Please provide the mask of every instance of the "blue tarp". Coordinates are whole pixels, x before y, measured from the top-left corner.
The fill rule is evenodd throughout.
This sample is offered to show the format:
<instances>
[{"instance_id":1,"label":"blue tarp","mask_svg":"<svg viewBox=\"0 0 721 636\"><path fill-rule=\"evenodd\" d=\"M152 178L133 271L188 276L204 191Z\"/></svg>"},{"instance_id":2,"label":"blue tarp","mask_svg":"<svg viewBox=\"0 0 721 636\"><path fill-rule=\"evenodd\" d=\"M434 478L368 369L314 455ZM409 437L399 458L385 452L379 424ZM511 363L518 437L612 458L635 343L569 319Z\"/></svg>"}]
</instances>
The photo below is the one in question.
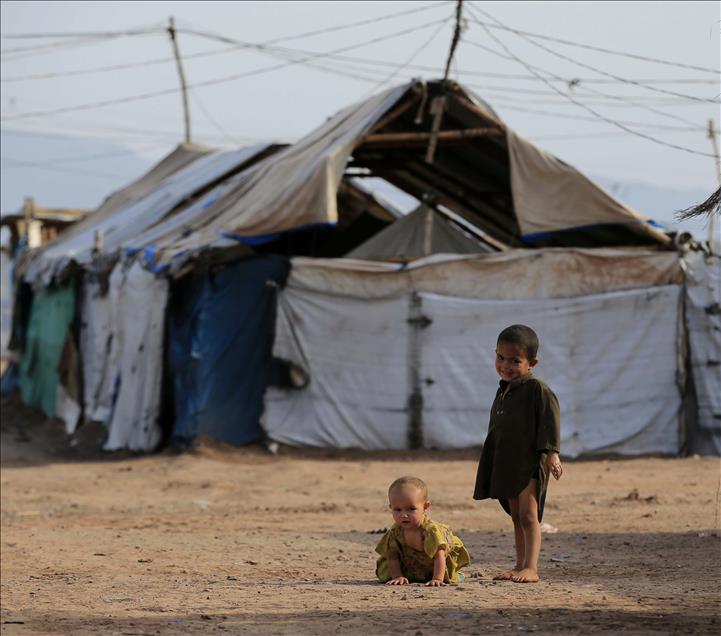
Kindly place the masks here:
<instances>
[{"instance_id":1,"label":"blue tarp","mask_svg":"<svg viewBox=\"0 0 721 636\"><path fill-rule=\"evenodd\" d=\"M272 369L272 345L276 296L275 290L267 281L284 284L290 268L289 259L277 256L261 256L246 259L215 271L209 270L198 272L178 282L172 292L169 315L169 367L173 380L175 419L173 438L187 442L202 433L232 444L243 444L257 441L262 435L259 422L263 407L263 397Z\"/></svg>"}]
</instances>

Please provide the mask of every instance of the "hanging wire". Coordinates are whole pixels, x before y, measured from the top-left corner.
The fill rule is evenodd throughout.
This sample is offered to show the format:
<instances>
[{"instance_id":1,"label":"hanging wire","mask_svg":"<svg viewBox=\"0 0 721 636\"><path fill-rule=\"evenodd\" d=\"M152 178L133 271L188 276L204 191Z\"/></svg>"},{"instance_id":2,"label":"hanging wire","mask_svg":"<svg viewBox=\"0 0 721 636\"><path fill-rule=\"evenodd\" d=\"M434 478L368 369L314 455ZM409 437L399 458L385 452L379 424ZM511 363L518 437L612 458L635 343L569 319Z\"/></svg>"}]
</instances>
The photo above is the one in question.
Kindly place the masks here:
<instances>
[{"instance_id":1,"label":"hanging wire","mask_svg":"<svg viewBox=\"0 0 721 636\"><path fill-rule=\"evenodd\" d=\"M479 24L493 40L510 56L516 61L528 70L539 77L550 88L559 94L604 122L619 128L631 134L648 140L654 143L692 154L702 156L712 157L712 154L695 150L687 147L671 143L632 129L617 121L606 117L597 111L573 98L572 96L561 91L545 78L535 71L534 68L512 52L503 42L494 35L488 27L481 23Z\"/></svg>"}]
</instances>

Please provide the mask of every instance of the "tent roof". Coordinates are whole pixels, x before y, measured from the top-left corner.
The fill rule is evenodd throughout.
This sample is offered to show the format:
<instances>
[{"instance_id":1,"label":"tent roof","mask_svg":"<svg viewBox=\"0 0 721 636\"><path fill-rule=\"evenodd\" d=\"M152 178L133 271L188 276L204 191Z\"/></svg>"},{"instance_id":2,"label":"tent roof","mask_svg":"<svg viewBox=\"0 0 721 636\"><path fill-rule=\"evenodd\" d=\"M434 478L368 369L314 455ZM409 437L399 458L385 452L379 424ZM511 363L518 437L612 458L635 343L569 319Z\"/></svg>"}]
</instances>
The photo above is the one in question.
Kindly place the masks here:
<instances>
[{"instance_id":1,"label":"tent roof","mask_svg":"<svg viewBox=\"0 0 721 636\"><path fill-rule=\"evenodd\" d=\"M420 200L444 206L507 246L550 245L566 246L669 245L669 238L636 212L619 201L569 165L532 144L507 127L487 105L456 83L448 83L436 155L432 164L425 161L433 117L430 111L443 92L443 83L415 81L388 90L344 109L300 140L233 178L223 194L206 209L197 209L183 218L168 218L153 236L154 259L161 263L191 258L207 250L220 249L290 230L337 222L337 191L346 169L385 179Z\"/></svg>"},{"instance_id":2,"label":"tent roof","mask_svg":"<svg viewBox=\"0 0 721 636\"><path fill-rule=\"evenodd\" d=\"M457 254L472 254L495 251L478 240L471 237L442 217L440 213L425 205L421 205L413 212L398 220L346 255L349 258L373 260L386 260L405 261L440 253Z\"/></svg>"},{"instance_id":3,"label":"tent roof","mask_svg":"<svg viewBox=\"0 0 721 636\"><path fill-rule=\"evenodd\" d=\"M136 181L109 196L94 213L49 244L27 256L21 265L26 281L33 282L39 280L47 284L72 262L88 264L96 254L112 256L142 235L156 223L235 173L277 149L277 145L263 144L222 152L206 147L182 144Z\"/></svg>"},{"instance_id":4,"label":"tent roof","mask_svg":"<svg viewBox=\"0 0 721 636\"><path fill-rule=\"evenodd\" d=\"M387 90L344 109L291 146L259 146L222 153L192 146L181 146L138 181L109 197L94 215L72 228L63 238L43 249L27 277L49 280L59 268L73 260L85 264L92 258L96 232L102 232L104 253L116 255L119 249L142 250L153 268L181 268L204 252L256 245L288 231L336 224L338 220L338 193L345 175L380 177L419 200L459 217L488 236L488 240L506 246L571 246L670 245L669 238L632 209L617 200L571 166L530 143L505 125L487 104L454 82L416 80ZM436 108L443 103L436 153L431 163L426 160Z\"/></svg>"}]
</instances>

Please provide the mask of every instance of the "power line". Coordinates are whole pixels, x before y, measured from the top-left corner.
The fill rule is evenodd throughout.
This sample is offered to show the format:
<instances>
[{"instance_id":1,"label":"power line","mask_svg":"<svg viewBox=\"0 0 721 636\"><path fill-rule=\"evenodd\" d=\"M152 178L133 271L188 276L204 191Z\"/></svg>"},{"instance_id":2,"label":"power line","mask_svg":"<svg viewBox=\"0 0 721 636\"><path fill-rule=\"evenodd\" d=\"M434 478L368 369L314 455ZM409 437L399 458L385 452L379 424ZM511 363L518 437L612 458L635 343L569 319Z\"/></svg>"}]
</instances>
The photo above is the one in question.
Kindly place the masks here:
<instances>
[{"instance_id":1,"label":"power line","mask_svg":"<svg viewBox=\"0 0 721 636\"><path fill-rule=\"evenodd\" d=\"M697 125L696 123L682 117L656 109L645 104L641 104L620 96L611 94L604 93L590 87L585 87L584 90L592 92L593 94L624 103L647 110L661 116L691 125ZM552 78L558 81L564 81L568 86L573 85L569 81L536 66L523 62L521 63L530 71L534 73L556 93L562 95L574 103L580 103L575 100L571 100L567 93L563 93L550 83L548 77ZM469 43L499 55L503 55L495 51L477 43L470 41ZM485 29L488 29L482 21L474 20ZM518 61L518 58L503 56L504 58ZM500 40L493 36L496 41L500 43ZM504 46L505 50L509 49ZM541 75L542 72L545 76Z\"/></svg>"},{"instance_id":2,"label":"power line","mask_svg":"<svg viewBox=\"0 0 721 636\"><path fill-rule=\"evenodd\" d=\"M196 103L206 118L208 122L226 138L237 145L242 145L241 142L236 139L222 127L222 126L211 114L194 90L190 90L189 93L194 102Z\"/></svg>"},{"instance_id":3,"label":"power line","mask_svg":"<svg viewBox=\"0 0 721 636\"><path fill-rule=\"evenodd\" d=\"M379 82L375 84L367 91L359 98L363 100L380 89L391 81L411 63L424 49L430 45L432 41L436 38L443 28L447 25L451 18L448 18L439 25L438 29L435 30L428 39L421 44L408 58L405 63L400 65L385 78Z\"/></svg>"},{"instance_id":4,"label":"power line","mask_svg":"<svg viewBox=\"0 0 721 636\"><path fill-rule=\"evenodd\" d=\"M11 62L55 51L60 48L66 49L75 48L116 40L121 37L127 37L122 35L97 38L74 38L68 41L61 41L26 47L18 47L0 50L0 62ZM147 29L149 30L139 31L131 35L147 35L159 32L157 29Z\"/></svg>"},{"instance_id":5,"label":"power line","mask_svg":"<svg viewBox=\"0 0 721 636\"><path fill-rule=\"evenodd\" d=\"M75 48L106 41L107 40L90 40L83 38L81 39L59 42L37 46L11 48L0 51L0 62L4 63L19 60L53 51L60 48Z\"/></svg>"},{"instance_id":6,"label":"power line","mask_svg":"<svg viewBox=\"0 0 721 636\"><path fill-rule=\"evenodd\" d=\"M517 103L509 104L497 101L493 101L493 105L517 111L559 118L566 120L570 119L574 120L600 123L598 117L589 117L581 115L575 115L537 109L532 109L518 106ZM687 127L670 126L659 124L652 124L645 122L637 122L618 120L621 123L634 126L640 128L644 128L673 131L698 132L699 126Z\"/></svg>"},{"instance_id":7,"label":"power line","mask_svg":"<svg viewBox=\"0 0 721 636\"><path fill-rule=\"evenodd\" d=\"M355 22L273 39L260 44L266 46L279 42L295 40L380 22L398 17L411 15L448 5L453 2L445 1L423 7L397 12ZM61 77L99 72L112 71L174 61L174 58L160 58L139 63L116 65L76 71L41 74L15 78L0 79L3 82L14 82ZM0 36L4 38L77 37L92 37L130 35L139 34L145 32L165 31L155 26L153 29L146 30L138 29L133 31L117 32L94 32L43 34L9 34ZM222 54L252 45L244 43L221 51L210 51L183 56L187 59ZM46 44L39 48L45 48Z\"/></svg>"},{"instance_id":8,"label":"power line","mask_svg":"<svg viewBox=\"0 0 721 636\"><path fill-rule=\"evenodd\" d=\"M264 45L274 44L280 42L290 41L347 29L372 24L397 17L406 16L453 4L452 0L440 2L431 5L422 7L398 12L342 25L324 28L295 35L281 37L266 41Z\"/></svg>"},{"instance_id":9,"label":"power line","mask_svg":"<svg viewBox=\"0 0 721 636\"><path fill-rule=\"evenodd\" d=\"M42 73L16 77L1 77L0 82L10 83L59 78L122 70L173 62L175 58L165 57L131 63L103 66L59 72ZM289 54L318 55L318 52L282 47L270 47L268 42L258 45L242 42L220 50L216 49L183 55L183 60L188 60L231 53L240 49L255 48L261 46ZM458 69L459 74L503 79L539 81L535 75L503 73L465 69ZM633 81L645 84L718 84L718 80L694 78L649 78L647 79L634 79ZM386 60L376 60L351 56L335 55L327 55L340 61L345 61L372 66L395 67L404 66L391 63ZM576 78L581 84L615 84L617 80L590 77L586 78ZM420 71L437 72L435 67L408 63L407 68ZM477 43L472 44L505 59L511 58ZM285 39L297 39L316 32L309 33L268 41L273 42ZM387 18L401 14L392 14ZM347 24L343 28L353 26Z\"/></svg>"},{"instance_id":10,"label":"power line","mask_svg":"<svg viewBox=\"0 0 721 636\"><path fill-rule=\"evenodd\" d=\"M703 156L714 156L709 153L700 152L686 147L675 144L669 143L654 137L627 127L619 122L613 120L606 117L584 104L579 102L569 95L564 93L556 88L552 83L542 78L545 83L556 92L595 116L599 119L628 132L634 135L644 138L657 144L683 151L692 154ZM523 60L512 53L508 47L493 34L487 26L481 24L488 35L512 57L531 72L537 74L535 70ZM539 79L543 76L538 75Z\"/></svg>"},{"instance_id":11,"label":"power line","mask_svg":"<svg viewBox=\"0 0 721 636\"><path fill-rule=\"evenodd\" d=\"M0 160L9 167L24 168L36 168L53 171L93 176L110 179L117 181L126 179L130 177L96 171L79 169L75 168L64 168L61 166L50 165L36 162L24 161L19 161L5 157L0 157Z\"/></svg>"},{"instance_id":12,"label":"power line","mask_svg":"<svg viewBox=\"0 0 721 636\"><path fill-rule=\"evenodd\" d=\"M534 38L547 40L563 44L629 58L666 65L712 73L718 75L721 71L718 69L714 69L692 65L636 54L608 49L601 47L567 40L535 33L513 29L499 23L493 24L485 24L486 27L511 31ZM471 5L476 9L483 12L476 4Z\"/></svg>"},{"instance_id":13,"label":"power line","mask_svg":"<svg viewBox=\"0 0 721 636\"><path fill-rule=\"evenodd\" d=\"M68 77L130 69L173 62L175 58L169 57L164 57L137 62L103 66L65 71L33 74L24 76L12 77L0 77L0 83L11 83ZM465 69L457 69L458 75L468 75L501 79L528 81L540 81L535 75L503 73ZM634 80L646 84L709 84L718 85L718 80L693 78L649 78ZM224 49L216 49L183 55L183 61L188 60L227 54L250 46L245 43L241 45L234 45ZM346 61L370 66L395 67L400 66L387 61L339 55L329 55L339 62ZM616 84L615 80L591 77L587 78L579 77L578 81L583 84ZM436 68L426 65L408 64L407 68L414 70L430 72L437 72ZM301 55L317 54L317 52L281 47L272 47L278 51L294 52ZM493 52L505 59L511 59L497 52Z\"/></svg>"},{"instance_id":14,"label":"power line","mask_svg":"<svg viewBox=\"0 0 721 636\"><path fill-rule=\"evenodd\" d=\"M21 163L24 165L40 166L45 165L55 165L59 163L70 163L81 162L103 158L108 158L127 155L136 155L135 151L128 149L124 149L101 153L95 153L87 155L78 155L67 157L60 157L47 160L29 161L11 160L17 163ZM161 144L158 142L151 142L142 145L148 147L155 147ZM163 146L166 143L161 142Z\"/></svg>"},{"instance_id":15,"label":"power line","mask_svg":"<svg viewBox=\"0 0 721 636\"><path fill-rule=\"evenodd\" d=\"M445 21L437 20L358 43L339 48L329 52L321 53L298 60L291 61L281 64L196 83L188 86L190 88L196 88L224 83L252 76L271 72L310 60L358 48L397 37L433 26ZM38 111L2 117L0 119L6 121L30 118L105 107L110 105L138 101L179 92L180 88L170 88L142 94L74 106L65 107L46 111ZM220 36L199 32L192 33L207 38L228 41Z\"/></svg>"},{"instance_id":16,"label":"power line","mask_svg":"<svg viewBox=\"0 0 721 636\"><path fill-rule=\"evenodd\" d=\"M521 37L532 45L545 51L550 54L579 66L613 79L624 84L631 84L652 91L684 98L694 101L709 103L719 103L718 100L697 97L695 96L646 85L640 82L621 77L575 59L553 50L546 46L533 41L532 39L516 29L503 25L506 30ZM480 20L474 16L471 20L485 27L493 26L488 23ZM473 7L484 15L489 17L499 23L491 14L477 7Z\"/></svg>"},{"instance_id":17,"label":"power line","mask_svg":"<svg viewBox=\"0 0 721 636\"><path fill-rule=\"evenodd\" d=\"M112 38L145 34L153 32L160 32L157 25L121 31L97 31L75 32L32 33L8 34L0 34L0 38L5 39L45 39L64 38L68 37L73 38Z\"/></svg>"}]
</instances>

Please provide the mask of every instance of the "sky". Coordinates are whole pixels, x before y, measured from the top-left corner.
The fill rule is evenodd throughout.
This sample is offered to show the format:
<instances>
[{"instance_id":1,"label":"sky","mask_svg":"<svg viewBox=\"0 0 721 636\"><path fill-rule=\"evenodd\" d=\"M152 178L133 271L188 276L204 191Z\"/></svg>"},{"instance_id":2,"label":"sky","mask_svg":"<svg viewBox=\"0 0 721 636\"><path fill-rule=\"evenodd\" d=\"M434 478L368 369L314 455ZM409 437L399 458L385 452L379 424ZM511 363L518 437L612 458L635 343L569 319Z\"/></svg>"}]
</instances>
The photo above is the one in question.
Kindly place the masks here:
<instances>
[{"instance_id":1,"label":"sky","mask_svg":"<svg viewBox=\"0 0 721 636\"><path fill-rule=\"evenodd\" d=\"M4 131L30 131L42 135L64 134L114 143L154 162L183 140L183 115L178 75L166 29L171 14L178 30L177 38L190 91L192 141L227 148L268 139L292 140L304 135L342 107L413 77L441 77L452 37L455 2L1 2L0 7L2 31L0 122ZM588 174L664 187L710 192L719 186L707 121L719 127L719 36L721 13L719 2L513 2L465 2L465 26L453 61L451 77L471 88L491 105L508 125L524 136ZM83 154L62 158L64 165L89 171L99 158ZM86 32L125 32L131 29L149 32L89 39ZM31 166L12 166L3 155L3 179L10 178L13 169L36 170ZM62 38L9 37L10 35L65 34ZM168 94L137 99L162 90Z\"/></svg>"}]
</instances>

